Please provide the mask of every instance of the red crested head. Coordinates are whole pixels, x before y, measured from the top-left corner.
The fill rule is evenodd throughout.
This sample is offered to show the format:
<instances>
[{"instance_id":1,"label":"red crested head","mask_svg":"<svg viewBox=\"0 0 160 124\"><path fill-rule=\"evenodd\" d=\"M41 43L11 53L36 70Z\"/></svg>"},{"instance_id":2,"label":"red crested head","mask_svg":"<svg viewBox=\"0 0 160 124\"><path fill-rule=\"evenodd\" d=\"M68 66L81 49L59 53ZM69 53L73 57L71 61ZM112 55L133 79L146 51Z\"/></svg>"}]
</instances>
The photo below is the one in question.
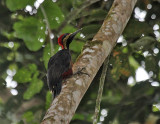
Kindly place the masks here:
<instances>
[{"instance_id":1,"label":"red crested head","mask_svg":"<svg viewBox=\"0 0 160 124\"><path fill-rule=\"evenodd\" d=\"M58 39L58 43L62 48L63 50L64 48L64 47L63 43L62 38L64 34L62 34Z\"/></svg>"},{"instance_id":2,"label":"red crested head","mask_svg":"<svg viewBox=\"0 0 160 124\"><path fill-rule=\"evenodd\" d=\"M80 29L75 32L73 33L66 33L61 35L58 39L58 43L62 48L63 49L69 49L69 45L72 41L76 34L82 30Z\"/></svg>"}]
</instances>

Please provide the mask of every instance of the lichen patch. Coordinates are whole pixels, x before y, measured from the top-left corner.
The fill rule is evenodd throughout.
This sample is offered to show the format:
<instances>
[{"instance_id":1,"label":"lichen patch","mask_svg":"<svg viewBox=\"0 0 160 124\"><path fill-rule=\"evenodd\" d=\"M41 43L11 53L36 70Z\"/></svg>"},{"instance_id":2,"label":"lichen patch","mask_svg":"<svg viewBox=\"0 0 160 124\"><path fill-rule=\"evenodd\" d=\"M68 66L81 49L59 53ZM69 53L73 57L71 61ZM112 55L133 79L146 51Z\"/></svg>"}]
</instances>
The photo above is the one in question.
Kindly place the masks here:
<instances>
[{"instance_id":1,"label":"lichen patch","mask_svg":"<svg viewBox=\"0 0 160 124\"><path fill-rule=\"evenodd\" d=\"M64 108L59 106L58 108L61 112L62 110L63 112Z\"/></svg>"},{"instance_id":2,"label":"lichen patch","mask_svg":"<svg viewBox=\"0 0 160 124\"><path fill-rule=\"evenodd\" d=\"M76 82L75 83L80 86L82 86L82 81L80 80L76 80Z\"/></svg>"},{"instance_id":3,"label":"lichen patch","mask_svg":"<svg viewBox=\"0 0 160 124\"><path fill-rule=\"evenodd\" d=\"M85 48L87 49L83 50L83 53L87 52L92 53L96 51L90 48Z\"/></svg>"},{"instance_id":4,"label":"lichen patch","mask_svg":"<svg viewBox=\"0 0 160 124\"><path fill-rule=\"evenodd\" d=\"M76 106L78 102L80 97L81 93L80 91L74 91L73 94L73 98L76 103Z\"/></svg>"}]
</instances>

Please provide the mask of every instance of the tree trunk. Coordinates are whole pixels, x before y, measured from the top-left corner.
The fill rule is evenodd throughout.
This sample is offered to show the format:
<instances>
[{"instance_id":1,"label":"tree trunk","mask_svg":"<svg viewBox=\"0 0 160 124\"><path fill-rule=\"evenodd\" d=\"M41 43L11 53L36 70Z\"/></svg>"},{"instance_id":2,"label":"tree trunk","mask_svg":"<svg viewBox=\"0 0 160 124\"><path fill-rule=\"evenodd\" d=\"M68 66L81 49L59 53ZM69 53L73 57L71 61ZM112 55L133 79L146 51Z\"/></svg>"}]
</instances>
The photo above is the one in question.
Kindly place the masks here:
<instances>
[{"instance_id":1,"label":"tree trunk","mask_svg":"<svg viewBox=\"0 0 160 124\"><path fill-rule=\"evenodd\" d=\"M80 68L86 68L82 71L86 73L89 75L83 74L79 75L75 75L65 81L67 85L63 85L62 91L61 92L59 96L54 99L43 120L41 124L68 124L72 118L83 96L87 90L93 79L106 58L109 54L115 45L117 40L121 34L125 27L131 15L133 9L137 0L115 0L109 12L100 29L96 35L94 36L93 40L85 44L84 48L82 52L73 66L73 71L75 72Z\"/></svg>"}]
</instances>

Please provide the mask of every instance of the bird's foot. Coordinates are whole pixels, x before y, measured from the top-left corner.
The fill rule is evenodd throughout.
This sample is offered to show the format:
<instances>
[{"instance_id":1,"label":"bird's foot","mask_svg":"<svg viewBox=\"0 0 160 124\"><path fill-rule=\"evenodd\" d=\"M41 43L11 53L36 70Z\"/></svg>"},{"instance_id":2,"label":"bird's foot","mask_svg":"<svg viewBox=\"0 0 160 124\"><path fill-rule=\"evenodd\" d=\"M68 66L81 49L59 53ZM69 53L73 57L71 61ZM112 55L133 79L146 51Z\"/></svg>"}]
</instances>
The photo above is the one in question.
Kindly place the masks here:
<instances>
[{"instance_id":1,"label":"bird's foot","mask_svg":"<svg viewBox=\"0 0 160 124\"><path fill-rule=\"evenodd\" d=\"M86 68L84 66L83 68L79 68L77 69L79 70L72 75L77 75L84 74L89 76L89 77L91 76L87 73L86 73L82 71Z\"/></svg>"}]
</instances>

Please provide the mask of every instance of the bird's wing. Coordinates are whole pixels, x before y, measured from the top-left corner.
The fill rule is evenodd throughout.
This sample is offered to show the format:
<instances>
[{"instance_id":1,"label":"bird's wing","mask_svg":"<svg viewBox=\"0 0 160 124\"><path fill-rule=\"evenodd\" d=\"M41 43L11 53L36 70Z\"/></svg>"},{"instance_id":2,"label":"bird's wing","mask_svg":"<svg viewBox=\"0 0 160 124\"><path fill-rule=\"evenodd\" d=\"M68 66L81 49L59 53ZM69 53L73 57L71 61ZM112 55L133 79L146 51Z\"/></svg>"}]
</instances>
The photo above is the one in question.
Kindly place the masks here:
<instances>
[{"instance_id":1,"label":"bird's wing","mask_svg":"<svg viewBox=\"0 0 160 124\"><path fill-rule=\"evenodd\" d=\"M62 78L62 74L68 70L70 66L71 57L69 51L62 50L58 52L55 55L50 58L48 65L48 69L47 76L49 88L52 91L57 92L57 96L60 93L61 89Z\"/></svg>"}]
</instances>

